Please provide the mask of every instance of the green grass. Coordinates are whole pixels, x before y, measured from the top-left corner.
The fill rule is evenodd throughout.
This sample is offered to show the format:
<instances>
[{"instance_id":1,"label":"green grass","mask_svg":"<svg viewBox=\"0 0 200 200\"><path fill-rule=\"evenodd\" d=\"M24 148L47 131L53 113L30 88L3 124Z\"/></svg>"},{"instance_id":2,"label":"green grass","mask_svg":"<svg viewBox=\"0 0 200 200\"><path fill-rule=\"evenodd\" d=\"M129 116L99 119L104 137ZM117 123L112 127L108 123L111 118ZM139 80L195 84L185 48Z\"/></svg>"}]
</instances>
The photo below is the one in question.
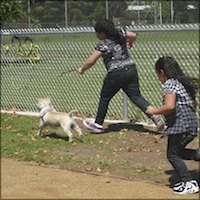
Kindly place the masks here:
<instances>
[{"instance_id":1,"label":"green grass","mask_svg":"<svg viewBox=\"0 0 200 200\"><path fill-rule=\"evenodd\" d=\"M63 168L74 169L82 167L79 170L83 171L88 168L90 169L98 168L102 170L109 169L110 165L109 161L107 160L110 155L111 150L110 150L108 145L104 145L100 142L104 137L104 140L106 136L100 136L100 138L94 135L88 133L84 130L84 139L80 140L77 135L74 135L74 143L69 143L66 136L60 128L50 128L46 127L43 132L47 137L40 137L35 135L38 129L38 117L30 117L10 115L3 114L1 120L2 125L1 130L1 153L2 157L7 158L14 158L19 160L28 161L33 161L39 163L55 165L59 166ZM106 156L97 156L99 151ZM95 149L94 153L91 152L91 145L93 150Z\"/></svg>"},{"instance_id":2,"label":"green grass","mask_svg":"<svg viewBox=\"0 0 200 200\"><path fill-rule=\"evenodd\" d=\"M113 160L113 156L126 150L123 143L126 138L128 142L128 132L115 132L108 135L104 134L100 135L90 134L84 129L82 129L84 133L84 138L80 140L78 136L74 133L74 142L70 144L65 134L60 128L44 127L43 133L47 136L43 137L40 137L36 135L38 128L39 119L36 117L30 117L24 116L3 114L1 117L1 155L5 158L14 158L18 160L29 161L51 165L56 165L62 168L84 171L98 171L100 172L110 170L112 171ZM123 155L117 162L125 165L121 169L125 171L134 166L127 166L122 159ZM137 172L147 172L142 169L142 165L133 169ZM138 149L138 146L131 146Z\"/></svg>"},{"instance_id":3,"label":"green grass","mask_svg":"<svg viewBox=\"0 0 200 200\"><path fill-rule=\"evenodd\" d=\"M92 134L83 128L82 122L78 121L79 124L84 134L82 139L79 138L75 132L74 135L74 143L69 143L65 133L59 128L45 127L43 131L45 136L43 137L36 136L38 129L39 118L15 115L1 114L1 157L4 158L15 159L21 161L34 162L40 164L52 165L59 168L88 173L103 175L105 174L117 177L121 177L129 179L141 178L142 180L146 180L154 182L165 183L167 179L165 171L169 171L169 164L166 159L166 139L158 139L154 133L151 134L142 128L125 125L117 125L118 128L114 128L114 125L110 126L107 124L104 125L110 130L105 134ZM195 140L191 148L197 148L199 142Z\"/></svg>"},{"instance_id":4,"label":"green grass","mask_svg":"<svg viewBox=\"0 0 200 200\"><path fill-rule=\"evenodd\" d=\"M21 160L30 161L40 162L48 164L60 163L64 163L69 160L73 164L77 165L81 163L87 164L91 158L84 156L77 157L74 155L70 155L70 152L66 157L66 152L72 148L77 145L84 146L92 143L94 145L98 147L100 144L97 138L91 134L87 134L87 132L84 132L84 141L79 139L78 135L74 133L74 143L69 143L67 137L60 128L50 128L46 127L43 132L47 137L40 137L36 135L38 128L39 118L35 117L30 117L10 115L3 114L1 118L2 127L1 140L1 151L3 157L13 157ZM101 166L105 165L105 161L97 159L97 163ZM106 146L104 146L107 153L108 151ZM64 153L62 156L62 152Z\"/></svg>"}]
</instances>

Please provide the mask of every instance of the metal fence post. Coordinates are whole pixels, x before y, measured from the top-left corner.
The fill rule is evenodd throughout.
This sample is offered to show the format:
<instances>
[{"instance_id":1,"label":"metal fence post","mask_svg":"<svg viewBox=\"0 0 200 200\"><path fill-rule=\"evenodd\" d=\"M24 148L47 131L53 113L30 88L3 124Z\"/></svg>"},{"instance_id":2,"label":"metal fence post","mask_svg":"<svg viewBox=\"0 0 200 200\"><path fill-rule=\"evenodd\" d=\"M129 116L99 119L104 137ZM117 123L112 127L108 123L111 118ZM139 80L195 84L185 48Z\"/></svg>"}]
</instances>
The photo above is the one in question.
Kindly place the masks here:
<instances>
[{"instance_id":1,"label":"metal fence post","mask_svg":"<svg viewBox=\"0 0 200 200\"><path fill-rule=\"evenodd\" d=\"M31 10L31 5L30 0L28 0L27 5L28 3L28 15L29 13L28 18L28 28L31 28L31 16L30 18Z\"/></svg>"},{"instance_id":2,"label":"metal fence post","mask_svg":"<svg viewBox=\"0 0 200 200\"><path fill-rule=\"evenodd\" d=\"M110 19L109 18L108 5L108 0L106 0L106 19Z\"/></svg>"},{"instance_id":3,"label":"metal fence post","mask_svg":"<svg viewBox=\"0 0 200 200\"><path fill-rule=\"evenodd\" d=\"M65 27L69 26L68 25L68 11L67 4L67 0L65 0Z\"/></svg>"},{"instance_id":4,"label":"metal fence post","mask_svg":"<svg viewBox=\"0 0 200 200\"><path fill-rule=\"evenodd\" d=\"M123 120L127 121L128 119L128 110L127 97L125 93L126 92L122 92L122 108Z\"/></svg>"}]
</instances>

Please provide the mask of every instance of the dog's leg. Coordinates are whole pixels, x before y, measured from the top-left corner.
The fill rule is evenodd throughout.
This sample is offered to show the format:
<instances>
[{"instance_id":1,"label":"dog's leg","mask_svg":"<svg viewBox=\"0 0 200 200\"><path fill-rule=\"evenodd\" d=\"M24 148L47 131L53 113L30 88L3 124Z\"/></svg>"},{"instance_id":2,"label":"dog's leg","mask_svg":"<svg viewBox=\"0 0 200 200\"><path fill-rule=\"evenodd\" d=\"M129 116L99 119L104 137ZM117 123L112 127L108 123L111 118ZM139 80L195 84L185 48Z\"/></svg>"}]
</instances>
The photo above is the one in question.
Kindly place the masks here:
<instances>
[{"instance_id":1,"label":"dog's leg","mask_svg":"<svg viewBox=\"0 0 200 200\"><path fill-rule=\"evenodd\" d=\"M42 134L42 130L44 126L44 124L43 120L40 119L39 125L39 129L37 133L37 136L41 136Z\"/></svg>"},{"instance_id":2,"label":"dog's leg","mask_svg":"<svg viewBox=\"0 0 200 200\"><path fill-rule=\"evenodd\" d=\"M69 138L69 142L73 142L73 135L71 131L69 130L64 130L65 132L65 134L66 132Z\"/></svg>"},{"instance_id":3,"label":"dog's leg","mask_svg":"<svg viewBox=\"0 0 200 200\"><path fill-rule=\"evenodd\" d=\"M79 126L75 123L74 122L74 127L75 131L79 134L79 137L82 137L83 135L83 134Z\"/></svg>"}]
</instances>

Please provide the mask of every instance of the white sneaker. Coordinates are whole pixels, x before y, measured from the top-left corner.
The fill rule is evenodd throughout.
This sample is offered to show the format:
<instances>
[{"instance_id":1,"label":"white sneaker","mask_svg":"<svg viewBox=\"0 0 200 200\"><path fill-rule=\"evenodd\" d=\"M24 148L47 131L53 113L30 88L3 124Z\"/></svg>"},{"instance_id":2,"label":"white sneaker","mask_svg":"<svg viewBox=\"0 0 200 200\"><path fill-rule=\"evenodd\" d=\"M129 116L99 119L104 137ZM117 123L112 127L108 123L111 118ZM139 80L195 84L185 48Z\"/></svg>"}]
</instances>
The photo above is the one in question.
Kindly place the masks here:
<instances>
[{"instance_id":1,"label":"white sneaker","mask_svg":"<svg viewBox=\"0 0 200 200\"><path fill-rule=\"evenodd\" d=\"M153 115L152 114L151 119L154 123L156 126L158 131L163 131L165 127L165 123L162 118L158 115Z\"/></svg>"},{"instance_id":2,"label":"white sneaker","mask_svg":"<svg viewBox=\"0 0 200 200\"><path fill-rule=\"evenodd\" d=\"M105 130L104 131L103 126L97 124L91 120L87 119L83 120L83 123L85 127L95 133L103 133Z\"/></svg>"},{"instance_id":3,"label":"white sneaker","mask_svg":"<svg viewBox=\"0 0 200 200\"><path fill-rule=\"evenodd\" d=\"M182 180L181 182L179 182L175 184L174 183L173 189L174 191L178 191L182 186L183 188L185 184Z\"/></svg>"},{"instance_id":4,"label":"white sneaker","mask_svg":"<svg viewBox=\"0 0 200 200\"><path fill-rule=\"evenodd\" d=\"M173 191L177 194L191 194L199 192L199 188L198 184L196 180L190 180L192 181L188 181L183 185L184 184L179 184L179 189L177 185L177 189Z\"/></svg>"},{"instance_id":5,"label":"white sneaker","mask_svg":"<svg viewBox=\"0 0 200 200\"><path fill-rule=\"evenodd\" d=\"M181 182L175 183L173 189L175 191L180 189L178 188L184 187L185 184L182 180ZM190 182L195 184L198 185L196 180L191 180Z\"/></svg>"},{"instance_id":6,"label":"white sneaker","mask_svg":"<svg viewBox=\"0 0 200 200\"><path fill-rule=\"evenodd\" d=\"M183 188L185 184L182 180L181 182L175 183L173 189L175 191L179 190L182 186ZM192 180L189 182L196 184L197 183L196 180Z\"/></svg>"}]
</instances>

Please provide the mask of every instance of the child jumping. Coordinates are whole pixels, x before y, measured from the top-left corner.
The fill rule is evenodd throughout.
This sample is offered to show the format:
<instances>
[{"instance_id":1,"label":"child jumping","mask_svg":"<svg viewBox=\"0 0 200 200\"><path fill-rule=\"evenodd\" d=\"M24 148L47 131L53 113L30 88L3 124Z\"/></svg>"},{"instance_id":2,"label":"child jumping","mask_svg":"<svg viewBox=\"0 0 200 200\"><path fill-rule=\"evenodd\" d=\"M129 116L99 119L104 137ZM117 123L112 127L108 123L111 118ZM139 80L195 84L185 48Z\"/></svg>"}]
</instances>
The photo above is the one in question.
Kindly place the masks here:
<instances>
[{"instance_id":1,"label":"child jumping","mask_svg":"<svg viewBox=\"0 0 200 200\"><path fill-rule=\"evenodd\" d=\"M100 57L103 57L103 61L107 71L107 75L106 76L101 90L100 99L98 110L96 118L94 122L87 119L83 121L84 124L87 128L96 133L100 133L104 132L103 125L104 120L108 109L109 102L118 91L122 89L134 104L136 105L146 114L147 107L150 105L144 98L141 94L139 88L139 83L137 71L136 66L133 60L129 56L127 48L131 48L133 43L136 39L136 34L132 32L127 31L122 28L119 29L115 28L114 23L108 20L101 20L96 23L94 28L96 33L97 38L100 40L97 44L95 50L89 57L86 61L83 66L78 69L79 74L83 74L87 70L93 66ZM147 114L157 126L158 130L162 130L164 127L164 123L160 117L155 115Z\"/></svg>"},{"instance_id":2,"label":"child jumping","mask_svg":"<svg viewBox=\"0 0 200 200\"><path fill-rule=\"evenodd\" d=\"M192 179L187 167L183 161L183 159L191 160L200 161L200 149L194 150L185 148L187 144L193 140L197 134L198 123L197 116L195 112L196 103L195 98L196 91L198 88L198 79L192 78L185 75L175 59L171 57L162 57L156 62L155 66L157 75L160 82L164 85L162 94L163 98L163 105L157 108L149 106L146 112L153 115L165 115L167 128L164 134L168 136L167 157L169 161L180 177L181 178L181 182L175 184L173 188L174 192L180 194L188 194L195 193L199 191L199 187L197 181Z\"/></svg>"}]
</instances>

